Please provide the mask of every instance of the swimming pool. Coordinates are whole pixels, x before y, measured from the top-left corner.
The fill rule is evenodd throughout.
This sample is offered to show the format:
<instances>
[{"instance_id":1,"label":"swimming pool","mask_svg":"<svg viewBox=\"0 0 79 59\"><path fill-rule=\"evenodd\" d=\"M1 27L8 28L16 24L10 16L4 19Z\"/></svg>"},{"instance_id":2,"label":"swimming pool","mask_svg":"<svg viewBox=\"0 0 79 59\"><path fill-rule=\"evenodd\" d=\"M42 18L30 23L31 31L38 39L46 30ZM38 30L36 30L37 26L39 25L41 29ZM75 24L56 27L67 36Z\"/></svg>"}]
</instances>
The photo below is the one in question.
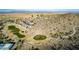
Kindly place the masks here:
<instances>
[{"instance_id":1,"label":"swimming pool","mask_svg":"<svg viewBox=\"0 0 79 59\"><path fill-rule=\"evenodd\" d=\"M0 50L8 50L12 48L14 44L12 43L5 43L7 44L1 43L0 46Z\"/></svg>"}]
</instances>

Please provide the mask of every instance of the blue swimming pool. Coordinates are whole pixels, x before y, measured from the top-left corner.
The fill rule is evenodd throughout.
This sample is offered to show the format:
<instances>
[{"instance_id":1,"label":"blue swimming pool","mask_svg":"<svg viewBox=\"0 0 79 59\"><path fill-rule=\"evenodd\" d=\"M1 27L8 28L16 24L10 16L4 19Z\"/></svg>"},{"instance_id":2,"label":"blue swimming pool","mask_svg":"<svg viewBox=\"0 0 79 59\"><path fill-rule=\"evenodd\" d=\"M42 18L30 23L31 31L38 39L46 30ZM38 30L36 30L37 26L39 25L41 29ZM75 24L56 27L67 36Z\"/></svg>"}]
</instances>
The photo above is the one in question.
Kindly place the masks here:
<instances>
[{"instance_id":1,"label":"blue swimming pool","mask_svg":"<svg viewBox=\"0 0 79 59\"><path fill-rule=\"evenodd\" d=\"M0 46L0 50L8 50L12 48L14 44L13 43L9 43L3 44L1 42Z\"/></svg>"}]
</instances>

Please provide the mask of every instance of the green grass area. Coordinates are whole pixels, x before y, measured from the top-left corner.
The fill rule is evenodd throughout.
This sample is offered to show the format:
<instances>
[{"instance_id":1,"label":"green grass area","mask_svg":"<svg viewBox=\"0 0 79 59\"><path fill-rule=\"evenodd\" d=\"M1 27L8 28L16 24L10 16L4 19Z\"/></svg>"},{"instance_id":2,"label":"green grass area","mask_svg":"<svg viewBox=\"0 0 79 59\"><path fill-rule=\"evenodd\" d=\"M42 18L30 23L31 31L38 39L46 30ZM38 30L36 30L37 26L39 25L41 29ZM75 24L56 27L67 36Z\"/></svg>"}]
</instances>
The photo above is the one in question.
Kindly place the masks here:
<instances>
[{"instance_id":1,"label":"green grass area","mask_svg":"<svg viewBox=\"0 0 79 59\"><path fill-rule=\"evenodd\" d=\"M25 36L25 35L18 33L13 33L16 35L20 38L26 37Z\"/></svg>"},{"instance_id":2,"label":"green grass area","mask_svg":"<svg viewBox=\"0 0 79 59\"><path fill-rule=\"evenodd\" d=\"M9 27L8 25L8 30L12 30L10 31L14 33L12 34L15 34L17 37L22 38L26 36L18 32L21 30L18 28L15 27L17 26L11 25Z\"/></svg>"},{"instance_id":3,"label":"green grass area","mask_svg":"<svg viewBox=\"0 0 79 59\"><path fill-rule=\"evenodd\" d=\"M33 37L33 39L38 40L45 40L47 37L44 35L37 35Z\"/></svg>"},{"instance_id":4,"label":"green grass area","mask_svg":"<svg viewBox=\"0 0 79 59\"><path fill-rule=\"evenodd\" d=\"M19 32L20 30L20 29L15 27L14 25L10 25L9 27L8 25L8 30L11 30L13 32Z\"/></svg>"}]
</instances>

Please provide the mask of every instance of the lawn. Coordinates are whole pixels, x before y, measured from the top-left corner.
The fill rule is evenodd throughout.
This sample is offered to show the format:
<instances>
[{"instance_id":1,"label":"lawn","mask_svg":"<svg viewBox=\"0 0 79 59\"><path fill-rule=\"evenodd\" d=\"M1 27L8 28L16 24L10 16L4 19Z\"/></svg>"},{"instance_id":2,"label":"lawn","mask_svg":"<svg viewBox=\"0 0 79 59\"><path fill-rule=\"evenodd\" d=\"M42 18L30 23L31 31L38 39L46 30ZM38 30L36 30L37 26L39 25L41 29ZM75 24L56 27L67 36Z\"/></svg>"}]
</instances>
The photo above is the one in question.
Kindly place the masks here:
<instances>
[{"instance_id":1,"label":"lawn","mask_svg":"<svg viewBox=\"0 0 79 59\"><path fill-rule=\"evenodd\" d=\"M47 37L44 35L37 35L33 37L33 39L38 40L45 40Z\"/></svg>"},{"instance_id":2,"label":"lawn","mask_svg":"<svg viewBox=\"0 0 79 59\"><path fill-rule=\"evenodd\" d=\"M20 32L20 29L18 28L15 27L17 26L11 25L9 27L8 25L8 30L12 30L10 31L18 37L21 38L25 37L25 35L24 35L18 32Z\"/></svg>"}]
</instances>

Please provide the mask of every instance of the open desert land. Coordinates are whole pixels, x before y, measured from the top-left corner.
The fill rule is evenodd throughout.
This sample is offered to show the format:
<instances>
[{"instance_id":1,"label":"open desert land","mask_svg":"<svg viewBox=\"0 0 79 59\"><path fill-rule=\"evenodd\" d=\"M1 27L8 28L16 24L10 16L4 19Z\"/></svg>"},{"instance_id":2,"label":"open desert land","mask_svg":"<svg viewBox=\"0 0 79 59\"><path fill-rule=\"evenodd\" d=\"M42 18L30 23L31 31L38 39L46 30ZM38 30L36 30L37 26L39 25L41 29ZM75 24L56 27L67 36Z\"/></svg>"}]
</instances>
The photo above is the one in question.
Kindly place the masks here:
<instances>
[{"instance_id":1,"label":"open desert land","mask_svg":"<svg viewBox=\"0 0 79 59\"><path fill-rule=\"evenodd\" d=\"M17 50L72 50L79 49L79 14L71 13L59 13L61 14L53 13L11 13L9 14L0 14L0 42L6 43L9 42L13 42L15 43L13 47L10 49Z\"/></svg>"}]
</instances>

